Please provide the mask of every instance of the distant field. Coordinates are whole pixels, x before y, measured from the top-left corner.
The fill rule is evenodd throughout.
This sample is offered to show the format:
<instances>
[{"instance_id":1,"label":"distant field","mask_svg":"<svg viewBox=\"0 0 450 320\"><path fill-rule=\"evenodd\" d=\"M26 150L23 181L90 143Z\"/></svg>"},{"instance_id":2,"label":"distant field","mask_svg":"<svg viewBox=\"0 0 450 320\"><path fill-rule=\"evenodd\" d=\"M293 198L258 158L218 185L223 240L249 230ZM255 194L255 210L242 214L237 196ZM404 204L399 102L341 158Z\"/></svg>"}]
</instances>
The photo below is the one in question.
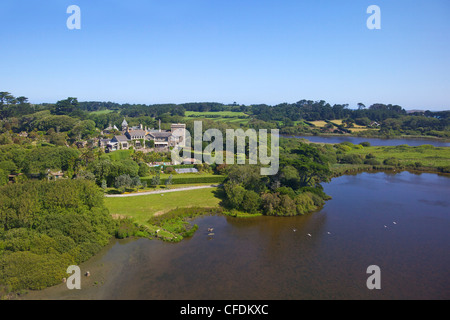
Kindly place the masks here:
<instances>
[{"instance_id":1,"label":"distant field","mask_svg":"<svg viewBox=\"0 0 450 320\"><path fill-rule=\"evenodd\" d=\"M367 127L354 124L354 127L352 128L347 128L352 131L355 132L365 131L369 129ZM320 121L311 121L310 123L314 124L316 127L321 128L326 127L324 126L328 123L327 122L322 120ZM331 120L329 121L337 125L341 125L343 124L343 120L341 119L337 119L339 120Z\"/></svg>"},{"instance_id":2,"label":"distant field","mask_svg":"<svg viewBox=\"0 0 450 320\"><path fill-rule=\"evenodd\" d=\"M192 117L200 116L199 117L205 116L204 117L212 116L216 116L221 117L219 116L228 117L240 117L240 116L244 117L248 117L248 115L242 112L223 111L213 112L202 112L186 111L185 114L185 116L189 117L193 116Z\"/></svg>"},{"instance_id":3,"label":"distant field","mask_svg":"<svg viewBox=\"0 0 450 320\"><path fill-rule=\"evenodd\" d=\"M113 112L113 110L102 110L98 111L93 111L89 113L92 115L98 115L107 114Z\"/></svg>"},{"instance_id":4,"label":"distant field","mask_svg":"<svg viewBox=\"0 0 450 320\"><path fill-rule=\"evenodd\" d=\"M310 123L314 124L316 127L321 128L326 126L324 125L328 124L324 121L310 121Z\"/></svg>"},{"instance_id":5,"label":"distant field","mask_svg":"<svg viewBox=\"0 0 450 320\"><path fill-rule=\"evenodd\" d=\"M221 111L219 112L201 112L185 111L185 120L196 120L209 119L214 121L218 121L226 123L231 123L239 125L240 124L247 124L250 118L248 115L242 112Z\"/></svg>"},{"instance_id":6,"label":"distant field","mask_svg":"<svg viewBox=\"0 0 450 320\"><path fill-rule=\"evenodd\" d=\"M217 188L209 188L161 194L156 194L131 197L105 198L105 203L110 212L110 214L131 217L141 224L146 224L149 218L156 214L163 214L173 209L187 207L218 207L221 200L214 195Z\"/></svg>"},{"instance_id":7,"label":"distant field","mask_svg":"<svg viewBox=\"0 0 450 320\"><path fill-rule=\"evenodd\" d=\"M360 125L354 124L354 127L353 128L349 128L350 130L359 131L367 130L368 128L366 126L362 126ZM331 122L336 124L338 125L342 125L343 120L342 119L340 120L331 120Z\"/></svg>"},{"instance_id":8,"label":"distant field","mask_svg":"<svg viewBox=\"0 0 450 320\"><path fill-rule=\"evenodd\" d=\"M370 153L376 157L381 162L388 158L394 157L399 160L402 165L411 165L417 162L421 163L421 166L437 168L438 167L446 167L450 166L450 148L441 147L441 148L425 145L425 146L412 147L406 146L378 146L368 147L352 150L348 153L357 154L364 156Z\"/></svg>"}]
</instances>

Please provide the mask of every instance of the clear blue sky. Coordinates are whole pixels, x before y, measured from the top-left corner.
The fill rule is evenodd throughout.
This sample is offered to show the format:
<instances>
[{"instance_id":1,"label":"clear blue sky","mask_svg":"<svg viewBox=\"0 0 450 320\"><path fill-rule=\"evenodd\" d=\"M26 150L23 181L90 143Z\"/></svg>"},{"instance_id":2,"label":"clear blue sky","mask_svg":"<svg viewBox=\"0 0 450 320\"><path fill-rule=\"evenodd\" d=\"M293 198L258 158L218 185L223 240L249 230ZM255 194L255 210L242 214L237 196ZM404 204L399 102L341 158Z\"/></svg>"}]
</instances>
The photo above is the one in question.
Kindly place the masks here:
<instances>
[{"instance_id":1,"label":"clear blue sky","mask_svg":"<svg viewBox=\"0 0 450 320\"><path fill-rule=\"evenodd\" d=\"M26 95L33 103L54 102L72 96L82 101L92 100L150 104L212 101L245 104L295 102L302 99L325 100L330 103L349 103L352 108L359 102L400 104L404 109L450 110L450 0L442 0L185 0L2 0L0 6L0 91L7 91L16 96ZM66 27L67 7L73 3L81 8L81 30L70 30ZM373 4L381 8L381 30L369 30L366 26L368 6Z\"/></svg>"}]
</instances>

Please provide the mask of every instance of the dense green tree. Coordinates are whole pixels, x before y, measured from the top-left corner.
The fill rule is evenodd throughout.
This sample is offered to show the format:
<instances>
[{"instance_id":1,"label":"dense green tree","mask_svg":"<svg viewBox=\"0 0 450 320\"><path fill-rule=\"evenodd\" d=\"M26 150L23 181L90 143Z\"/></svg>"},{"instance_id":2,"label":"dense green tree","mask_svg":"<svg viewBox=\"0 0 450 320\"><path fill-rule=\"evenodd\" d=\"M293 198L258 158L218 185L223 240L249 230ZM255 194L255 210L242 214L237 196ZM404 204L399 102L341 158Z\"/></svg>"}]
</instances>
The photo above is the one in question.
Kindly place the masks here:
<instances>
[{"instance_id":1,"label":"dense green tree","mask_svg":"<svg viewBox=\"0 0 450 320\"><path fill-rule=\"evenodd\" d=\"M86 120L76 123L75 125L71 131L71 135L75 137L77 139L86 139L92 136L95 132L96 125L94 121L90 120Z\"/></svg>"},{"instance_id":2,"label":"dense green tree","mask_svg":"<svg viewBox=\"0 0 450 320\"><path fill-rule=\"evenodd\" d=\"M52 128L57 132L66 132L72 129L77 121L76 119L66 115L51 115L45 117L39 118L34 121L32 125L34 129L35 128L42 131L46 131Z\"/></svg>"},{"instance_id":3,"label":"dense green tree","mask_svg":"<svg viewBox=\"0 0 450 320\"><path fill-rule=\"evenodd\" d=\"M158 169L155 176L152 178L151 183L152 186L156 186L160 185L161 182L160 177L160 170Z\"/></svg>"},{"instance_id":4,"label":"dense green tree","mask_svg":"<svg viewBox=\"0 0 450 320\"><path fill-rule=\"evenodd\" d=\"M53 113L57 115L69 115L78 109L78 102L77 98L71 97L68 98L64 100L61 100L57 102L54 110Z\"/></svg>"},{"instance_id":5,"label":"dense green tree","mask_svg":"<svg viewBox=\"0 0 450 320\"><path fill-rule=\"evenodd\" d=\"M4 170L0 168L0 186L6 185L7 184L9 179L8 178L8 173L4 171Z\"/></svg>"},{"instance_id":6,"label":"dense green tree","mask_svg":"<svg viewBox=\"0 0 450 320\"><path fill-rule=\"evenodd\" d=\"M132 184L132 179L129 174L124 174L115 178L115 182L114 186L119 189L124 187L126 188L131 186Z\"/></svg>"},{"instance_id":7,"label":"dense green tree","mask_svg":"<svg viewBox=\"0 0 450 320\"><path fill-rule=\"evenodd\" d=\"M227 180L233 184L237 184L248 190L252 190L258 193L263 192L266 188L266 178L261 176L260 171L260 167L255 165L231 165L228 169L228 175Z\"/></svg>"},{"instance_id":8,"label":"dense green tree","mask_svg":"<svg viewBox=\"0 0 450 320\"><path fill-rule=\"evenodd\" d=\"M246 189L239 184L237 184L231 181L229 181L224 184L224 189L227 196L227 198L229 205L233 208L240 208L241 205L244 199L244 195L246 191Z\"/></svg>"},{"instance_id":9,"label":"dense green tree","mask_svg":"<svg viewBox=\"0 0 450 320\"><path fill-rule=\"evenodd\" d=\"M173 176L171 173L168 178L165 180L165 184L166 188L170 188L171 184L172 185Z\"/></svg>"},{"instance_id":10,"label":"dense green tree","mask_svg":"<svg viewBox=\"0 0 450 320\"><path fill-rule=\"evenodd\" d=\"M5 161L1 161L0 164L0 169L1 169L8 174L12 174L17 173L18 169L17 165L12 161L11 160L7 160Z\"/></svg>"},{"instance_id":11,"label":"dense green tree","mask_svg":"<svg viewBox=\"0 0 450 320\"><path fill-rule=\"evenodd\" d=\"M88 170L92 172L95 176L97 184L99 184L100 185L104 180L107 184L108 185L112 185L112 181L107 181L112 179L110 179L111 173L112 162L109 158L107 159L98 159L88 164Z\"/></svg>"},{"instance_id":12,"label":"dense green tree","mask_svg":"<svg viewBox=\"0 0 450 320\"><path fill-rule=\"evenodd\" d=\"M80 152L74 149L65 147L41 147L31 149L27 154L27 156L24 160L24 172L36 174L41 173L46 173L48 169L57 170L69 171L73 170L76 162L79 157Z\"/></svg>"},{"instance_id":13,"label":"dense green tree","mask_svg":"<svg viewBox=\"0 0 450 320\"><path fill-rule=\"evenodd\" d=\"M286 186L290 187L294 189L298 189L300 186L300 175L297 169L291 165L286 165L281 168L279 173L281 182L284 186Z\"/></svg>"},{"instance_id":14,"label":"dense green tree","mask_svg":"<svg viewBox=\"0 0 450 320\"><path fill-rule=\"evenodd\" d=\"M142 162L140 162L139 165L138 176L141 177L145 177L149 176L150 172L150 168L149 167L146 163Z\"/></svg>"},{"instance_id":15,"label":"dense green tree","mask_svg":"<svg viewBox=\"0 0 450 320\"><path fill-rule=\"evenodd\" d=\"M136 177L132 177L131 180L131 187L140 188L142 187L142 183L139 177L137 175Z\"/></svg>"},{"instance_id":16,"label":"dense green tree","mask_svg":"<svg viewBox=\"0 0 450 320\"><path fill-rule=\"evenodd\" d=\"M243 197L241 205L242 210L249 213L255 213L259 211L261 204L261 197L255 191L251 190L246 190Z\"/></svg>"},{"instance_id":17,"label":"dense green tree","mask_svg":"<svg viewBox=\"0 0 450 320\"><path fill-rule=\"evenodd\" d=\"M284 165L290 165L296 168L299 174L300 182L300 186L314 186L324 181L328 181L331 173L324 157L317 148L311 145L307 144L303 144L291 152L296 155L294 158L286 159L282 159Z\"/></svg>"},{"instance_id":18,"label":"dense green tree","mask_svg":"<svg viewBox=\"0 0 450 320\"><path fill-rule=\"evenodd\" d=\"M277 215L278 209L279 211L281 201L278 193L267 192L267 193L262 194L261 198L261 202L263 213L266 215L273 216Z\"/></svg>"}]
</instances>

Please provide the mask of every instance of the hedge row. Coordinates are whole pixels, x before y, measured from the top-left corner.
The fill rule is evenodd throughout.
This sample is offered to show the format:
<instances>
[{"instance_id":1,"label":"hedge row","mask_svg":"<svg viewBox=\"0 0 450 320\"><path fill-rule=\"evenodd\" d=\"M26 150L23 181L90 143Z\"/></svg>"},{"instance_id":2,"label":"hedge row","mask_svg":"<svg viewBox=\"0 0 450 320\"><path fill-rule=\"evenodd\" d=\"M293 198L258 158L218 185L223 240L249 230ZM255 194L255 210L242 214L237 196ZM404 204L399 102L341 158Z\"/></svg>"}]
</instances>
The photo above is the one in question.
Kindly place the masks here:
<instances>
[{"instance_id":1,"label":"hedge row","mask_svg":"<svg viewBox=\"0 0 450 320\"><path fill-rule=\"evenodd\" d=\"M215 183L219 184L223 183L226 178L225 176L221 176L217 175L218 176L209 176L187 177L174 177L172 180L172 184L189 184L208 183L215 184ZM142 182L146 181L148 186L150 186L152 181L152 178L142 178L141 180ZM161 178L160 185L164 185L167 179L163 178Z\"/></svg>"}]
</instances>

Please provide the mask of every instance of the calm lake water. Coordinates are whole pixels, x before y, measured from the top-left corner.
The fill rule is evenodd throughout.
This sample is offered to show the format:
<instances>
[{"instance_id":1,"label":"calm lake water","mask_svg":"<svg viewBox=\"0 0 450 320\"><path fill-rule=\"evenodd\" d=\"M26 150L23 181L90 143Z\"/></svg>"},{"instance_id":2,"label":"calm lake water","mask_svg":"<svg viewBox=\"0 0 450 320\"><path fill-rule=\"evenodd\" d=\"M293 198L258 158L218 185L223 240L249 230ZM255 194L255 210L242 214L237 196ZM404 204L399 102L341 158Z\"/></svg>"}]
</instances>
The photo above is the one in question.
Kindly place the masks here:
<instances>
[{"instance_id":1,"label":"calm lake water","mask_svg":"<svg viewBox=\"0 0 450 320\"><path fill-rule=\"evenodd\" d=\"M401 145L418 146L426 144L435 146L436 147L450 147L450 142L443 141L430 139L390 139L370 138L347 136L286 136L284 137L302 138L314 143L328 143L335 144L345 142L350 142L354 144L359 144L363 142L370 142L372 146L396 146Z\"/></svg>"},{"instance_id":2,"label":"calm lake water","mask_svg":"<svg viewBox=\"0 0 450 320\"><path fill-rule=\"evenodd\" d=\"M82 289L70 291L63 285L28 295L30 299L185 299L203 300L227 299L266 299L277 300L320 299L450 299L450 178L433 174L415 174L403 172L398 174L380 173L366 173L339 177L324 185L326 193L333 197L322 210L305 216L288 218L263 217L244 219L216 216L203 217L194 221L200 228L193 237L180 243L172 244L154 240L115 241L100 254L82 266L82 272L89 270L93 276L82 279ZM370 264L381 267L381 290L367 290L367 268ZM207 227L214 227L215 236L208 236Z\"/></svg>"}]
</instances>

